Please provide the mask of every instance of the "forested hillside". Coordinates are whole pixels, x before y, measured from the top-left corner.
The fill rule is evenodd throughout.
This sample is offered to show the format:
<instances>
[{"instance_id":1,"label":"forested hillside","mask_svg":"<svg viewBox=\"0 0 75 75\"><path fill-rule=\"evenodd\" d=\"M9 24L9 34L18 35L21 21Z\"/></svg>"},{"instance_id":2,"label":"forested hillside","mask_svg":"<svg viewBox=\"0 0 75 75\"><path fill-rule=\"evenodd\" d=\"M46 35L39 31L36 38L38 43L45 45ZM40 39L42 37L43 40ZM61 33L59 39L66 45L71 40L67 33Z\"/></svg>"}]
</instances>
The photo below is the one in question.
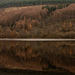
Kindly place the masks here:
<instances>
[{"instance_id":1,"label":"forested hillside","mask_svg":"<svg viewBox=\"0 0 75 75\"><path fill-rule=\"evenodd\" d=\"M74 3L75 1L75 0L0 0L0 8L11 7L21 6L34 5L47 4L55 4L62 3L60 4L65 3Z\"/></svg>"},{"instance_id":2,"label":"forested hillside","mask_svg":"<svg viewBox=\"0 0 75 75\"><path fill-rule=\"evenodd\" d=\"M0 38L75 38L75 4L75 0L0 0ZM71 3L73 4L70 4Z\"/></svg>"},{"instance_id":3,"label":"forested hillside","mask_svg":"<svg viewBox=\"0 0 75 75\"><path fill-rule=\"evenodd\" d=\"M75 4L65 5L63 4L57 5L53 4L55 5L46 5L48 6L44 5L29 6L21 7L11 7L0 10L0 38L75 38Z\"/></svg>"}]
</instances>

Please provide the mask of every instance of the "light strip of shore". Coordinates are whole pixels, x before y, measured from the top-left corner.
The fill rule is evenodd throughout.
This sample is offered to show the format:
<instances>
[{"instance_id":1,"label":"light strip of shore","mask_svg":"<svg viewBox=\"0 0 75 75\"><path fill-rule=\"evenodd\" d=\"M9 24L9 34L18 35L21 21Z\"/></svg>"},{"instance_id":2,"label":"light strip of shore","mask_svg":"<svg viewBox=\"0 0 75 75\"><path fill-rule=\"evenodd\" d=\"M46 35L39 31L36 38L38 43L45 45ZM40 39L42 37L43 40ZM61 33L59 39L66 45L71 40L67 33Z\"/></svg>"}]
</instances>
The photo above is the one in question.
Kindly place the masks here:
<instances>
[{"instance_id":1,"label":"light strip of shore","mask_svg":"<svg viewBox=\"0 0 75 75\"><path fill-rule=\"evenodd\" d=\"M0 41L37 41L35 42L40 41L75 41L75 39L11 39L7 38L9 39L0 39Z\"/></svg>"}]
</instances>

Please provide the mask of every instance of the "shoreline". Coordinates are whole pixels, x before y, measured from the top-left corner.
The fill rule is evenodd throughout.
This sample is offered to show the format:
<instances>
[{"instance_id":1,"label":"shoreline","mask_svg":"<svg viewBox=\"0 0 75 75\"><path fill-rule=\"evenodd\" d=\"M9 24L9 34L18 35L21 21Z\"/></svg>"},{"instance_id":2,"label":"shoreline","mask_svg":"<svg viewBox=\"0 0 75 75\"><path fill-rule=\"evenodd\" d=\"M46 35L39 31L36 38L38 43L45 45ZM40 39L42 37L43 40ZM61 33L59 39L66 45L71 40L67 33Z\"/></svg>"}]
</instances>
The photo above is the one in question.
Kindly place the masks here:
<instances>
[{"instance_id":1,"label":"shoreline","mask_svg":"<svg viewBox=\"0 0 75 75\"><path fill-rule=\"evenodd\" d=\"M0 38L0 41L55 41L53 42L62 41L60 42L65 41L75 41L75 39L42 39L38 38L34 39L36 38L30 38L32 39L28 38L24 39L26 38Z\"/></svg>"},{"instance_id":2,"label":"shoreline","mask_svg":"<svg viewBox=\"0 0 75 75\"><path fill-rule=\"evenodd\" d=\"M13 73L21 73L34 74L74 74L72 72L64 71L65 72L61 71L63 72L55 71L39 71L31 70L19 69L14 69L4 68L0 68L0 72L4 72Z\"/></svg>"}]
</instances>

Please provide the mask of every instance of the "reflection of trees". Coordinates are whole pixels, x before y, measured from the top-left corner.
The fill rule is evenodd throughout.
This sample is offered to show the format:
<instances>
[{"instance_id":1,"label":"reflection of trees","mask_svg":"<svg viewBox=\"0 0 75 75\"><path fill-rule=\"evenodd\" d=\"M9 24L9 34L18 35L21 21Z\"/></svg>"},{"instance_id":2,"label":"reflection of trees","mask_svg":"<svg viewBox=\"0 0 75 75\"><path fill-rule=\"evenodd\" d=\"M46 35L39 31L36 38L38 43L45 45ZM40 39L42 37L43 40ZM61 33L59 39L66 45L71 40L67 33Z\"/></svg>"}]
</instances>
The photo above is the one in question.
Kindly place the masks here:
<instances>
[{"instance_id":1,"label":"reflection of trees","mask_svg":"<svg viewBox=\"0 0 75 75\"><path fill-rule=\"evenodd\" d=\"M13 59L18 58L19 58L20 61L20 59L23 60L21 59L26 60L30 60L28 59L32 60L30 59L34 58L38 56L38 52L31 49L33 48L28 44L30 43L17 42L7 42L9 43L5 42L1 42L0 47L0 53L2 54L6 54L10 56L11 58L11 56L16 57Z\"/></svg>"},{"instance_id":2,"label":"reflection of trees","mask_svg":"<svg viewBox=\"0 0 75 75\"><path fill-rule=\"evenodd\" d=\"M62 53L66 56L72 56L73 54L73 50L74 46L67 45L63 45L62 48Z\"/></svg>"},{"instance_id":3,"label":"reflection of trees","mask_svg":"<svg viewBox=\"0 0 75 75\"><path fill-rule=\"evenodd\" d=\"M9 52L10 52L11 55L13 53L14 56L21 58L25 58L26 60L26 56L28 58L35 57L39 56L47 58L45 57L49 58L47 57L52 56L56 55L54 56L63 55L67 56L68 55L69 56L74 55L74 44L73 46L69 44L67 45L64 43L62 43L56 42L56 46L54 42L1 42L0 45L0 54L2 51Z\"/></svg>"},{"instance_id":4,"label":"reflection of trees","mask_svg":"<svg viewBox=\"0 0 75 75\"><path fill-rule=\"evenodd\" d=\"M0 57L6 56L11 59L12 59L13 62L13 60L17 63L19 63L23 65L27 62L27 63L30 62L28 63L35 62L33 63L38 64L42 66L41 68L49 68L53 67L55 65L57 66L56 62L60 64L62 63L66 66L67 65L69 65L69 61L73 63L71 63L72 66L74 61L75 63L74 59L75 53L74 49L75 51L75 44L70 42L61 42L63 43L59 42L0 42ZM6 59L5 57L4 59ZM51 67L49 67L50 65Z\"/></svg>"},{"instance_id":5,"label":"reflection of trees","mask_svg":"<svg viewBox=\"0 0 75 75\"><path fill-rule=\"evenodd\" d=\"M56 41L56 46L54 42L0 42L0 52L4 50L5 51L12 53L15 52L13 53L17 53L14 55L19 56L24 55L28 55L33 57L38 56L37 54L39 54L40 57L40 55L43 56L45 55L43 54L47 55L45 54L50 55L59 55L57 54L61 55L59 54L64 55L62 54L67 55L73 55L74 53L74 45L75 47L74 43L72 47L72 44L71 46L69 42L68 45L64 43L66 42L63 43L57 42Z\"/></svg>"}]
</instances>

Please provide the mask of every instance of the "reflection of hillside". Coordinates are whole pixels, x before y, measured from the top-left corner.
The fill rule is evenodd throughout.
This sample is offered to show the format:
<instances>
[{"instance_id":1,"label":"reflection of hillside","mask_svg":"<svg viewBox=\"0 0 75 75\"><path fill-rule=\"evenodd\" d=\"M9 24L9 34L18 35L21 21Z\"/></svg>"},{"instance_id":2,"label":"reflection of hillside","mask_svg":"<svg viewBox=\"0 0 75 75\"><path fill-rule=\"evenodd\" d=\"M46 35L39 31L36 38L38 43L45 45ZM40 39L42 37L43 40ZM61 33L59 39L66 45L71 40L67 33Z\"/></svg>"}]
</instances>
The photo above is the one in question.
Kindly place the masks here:
<instances>
[{"instance_id":1,"label":"reflection of hillside","mask_svg":"<svg viewBox=\"0 0 75 75\"><path fill-rule=\"evenodd\" d=\"M53 65L57 67L63 68L72 72L75 72L75 63L74 65L75 61L75 43L73 42L0 42L0 67L13 68L29 69L36 70L42 70L44 66L46 69L47 67L50 68L54 67L51 65Z\"/></svg>"}]
</instances>

